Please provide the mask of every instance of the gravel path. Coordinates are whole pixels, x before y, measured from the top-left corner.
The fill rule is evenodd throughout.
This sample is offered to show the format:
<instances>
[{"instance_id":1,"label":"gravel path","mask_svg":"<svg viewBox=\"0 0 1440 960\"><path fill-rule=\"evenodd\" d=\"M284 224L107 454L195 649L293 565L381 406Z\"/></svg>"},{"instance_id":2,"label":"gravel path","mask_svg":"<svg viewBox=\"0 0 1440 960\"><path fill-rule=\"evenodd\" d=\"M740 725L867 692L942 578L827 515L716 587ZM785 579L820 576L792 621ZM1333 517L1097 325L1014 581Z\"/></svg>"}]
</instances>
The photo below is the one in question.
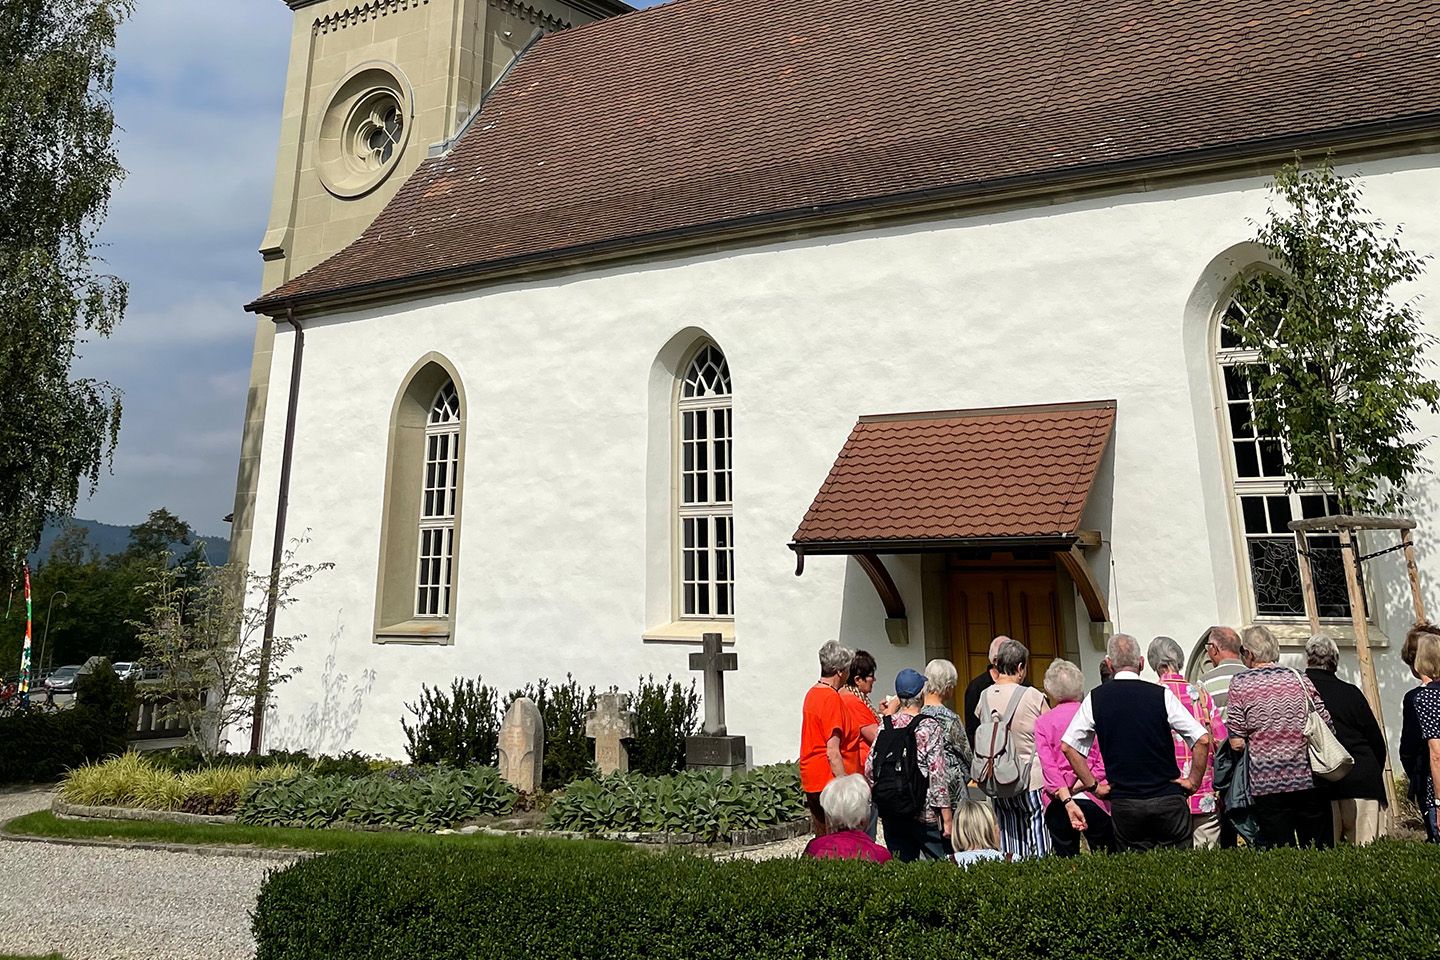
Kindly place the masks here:
<instances>
[{"instance_id":1,"label":"gravel path","mask_svg":"<svg viewBox=\"0 0 1440 960\"><path fill-rule=\"evenodd\" d=\"M246 960L254 954L249 914L266 874L284 864L278 860L125 849L0 841L0 876L4 876L5 892L0 898L0 951L42 954L57 950L68 960L127 960L132 957L165 960ZM49 805L49 793L32 791L25 794L0 793L0 821Z\"/></svg>"}]
</instances>

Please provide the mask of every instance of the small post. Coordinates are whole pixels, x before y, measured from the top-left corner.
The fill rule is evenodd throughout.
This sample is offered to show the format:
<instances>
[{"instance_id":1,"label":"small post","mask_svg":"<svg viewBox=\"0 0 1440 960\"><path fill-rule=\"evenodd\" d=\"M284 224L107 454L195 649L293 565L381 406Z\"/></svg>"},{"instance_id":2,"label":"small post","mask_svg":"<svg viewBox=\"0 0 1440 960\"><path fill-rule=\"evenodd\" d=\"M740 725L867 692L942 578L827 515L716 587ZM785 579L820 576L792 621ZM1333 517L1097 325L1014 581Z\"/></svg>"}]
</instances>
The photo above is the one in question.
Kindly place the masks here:
<instances>
[{"instance_id":1,"label":"small post","mask_svg":"<svg viewBox=\"0 0 1440 960\"><path fill-rule=\"evenodd\" d=\"M1411 529L1402 529L1401 538L1411 591L1416 623L1427 620L1424 601L1420 583Z\"/></svg>"},{"instance_id":2,"label":"small post","mask_svg":"<svg viewBox=\"0 0 1440 960\"><path fill-rule=\"evenodd\" d=\"M1320 625L1318 603L1308 551L1308 539L1305 530L1296 529L1294 533L1304 606L1312 634L1320 632Z\"/></svg>"},{"instance_id":3,"label":"small post","mask_svg":"<svg viewBox=\"0 0 1440 960\"><path fill-rule=\"evenodd\" d=\"M1343 524L1339 527L1343 562L1356 644L1357 659L1365 695L1379 726L1382 737L1385 737L1385 724L1377 678L1368 638L1368 621L1365 598L1357 554L1359 545L1354 527ZM1384 758L1384 782L1389 812L1396 809L1396 799L1388 749Z\"/></svg>"}]
</instances>

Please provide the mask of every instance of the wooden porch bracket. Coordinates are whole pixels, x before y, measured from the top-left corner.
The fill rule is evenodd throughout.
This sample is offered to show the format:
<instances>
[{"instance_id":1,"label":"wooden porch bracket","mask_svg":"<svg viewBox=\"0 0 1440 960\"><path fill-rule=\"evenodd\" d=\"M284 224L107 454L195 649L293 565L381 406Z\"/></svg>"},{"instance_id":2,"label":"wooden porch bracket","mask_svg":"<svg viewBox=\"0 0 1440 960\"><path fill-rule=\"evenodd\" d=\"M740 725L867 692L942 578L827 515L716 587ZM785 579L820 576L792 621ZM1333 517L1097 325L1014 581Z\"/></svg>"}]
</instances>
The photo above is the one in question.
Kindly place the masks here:
<instances>
[{"instance_id":1,"label":"wooden porch bracket","mask_svg":"<svg viewBox=\"0 0 1440 960\"><path fill-rule=\"evenodd\" d=\"M1058 562L1073 581L1090 618L1093 623L1107 623L1109 619L1107 600L1087 561L1080 544L1076 543L1067 551L1057 551L1055 555Z\"/></svg>"},{"instance_id":2,"label":"wooden porch bracket","mask_svg":"<svg viewBox=\"0 0 1440 960\"><path fill-rule=\"evenodd\" d=\"M905 619L907 615L904 602L893 580L877 553L863 552L854 554L856 560L866 572L880 597L888 619Z\"/></svg>"}]
</instances>

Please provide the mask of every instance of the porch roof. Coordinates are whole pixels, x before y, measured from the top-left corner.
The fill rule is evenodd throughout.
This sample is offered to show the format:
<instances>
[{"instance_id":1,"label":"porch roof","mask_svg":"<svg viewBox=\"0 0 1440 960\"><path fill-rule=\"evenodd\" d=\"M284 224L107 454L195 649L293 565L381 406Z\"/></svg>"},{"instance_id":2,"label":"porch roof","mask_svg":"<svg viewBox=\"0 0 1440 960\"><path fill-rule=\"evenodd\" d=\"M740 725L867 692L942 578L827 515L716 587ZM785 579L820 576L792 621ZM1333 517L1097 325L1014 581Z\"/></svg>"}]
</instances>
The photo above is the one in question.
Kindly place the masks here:
<instances>
[{"instance_id":1,"label":"porch roof","mask_svg":"<svg viewBox=\"0 0 1440 960\"><path fill-rule=\"evenodd\" d=\"M1066 549L1078 540L1081 516L1115 422L1116 404L1114 399L1061 404L924 412L860 417L789 545L798 554L879 553L912 552L1005 542Z\"/></svg>"}]
</instances>

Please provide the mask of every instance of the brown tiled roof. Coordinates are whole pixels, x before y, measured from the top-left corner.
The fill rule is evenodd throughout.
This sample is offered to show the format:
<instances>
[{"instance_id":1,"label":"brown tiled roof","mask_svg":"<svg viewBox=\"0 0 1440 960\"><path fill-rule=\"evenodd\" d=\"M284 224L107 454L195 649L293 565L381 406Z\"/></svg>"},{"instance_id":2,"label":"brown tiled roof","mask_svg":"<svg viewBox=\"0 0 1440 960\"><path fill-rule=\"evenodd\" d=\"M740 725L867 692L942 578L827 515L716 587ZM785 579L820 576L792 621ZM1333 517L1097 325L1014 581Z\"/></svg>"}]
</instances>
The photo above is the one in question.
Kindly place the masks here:
<instances>
[{"instance_id":1,"label":"brown tiled roof","mask_svg":"<svg viewBox=\"0 0 1440 960\"><path fill-rule=\"evenodd\" d=\"M519 61L451 152L423 163L369 229L345 250L251 305L276 309L284 300L463 277L733 228L796 223L818 216L925 199L943 199L1113 171L1163 170L1179 160L1231 157L1440 126L1440 5L1433 0L998 0L972 4L953 0L678 0L545 37Z\"/></svg>"},{"instance_id":2,"label":"brown tiled roof","mask_svg":"<svg viewBox=\"0 0 1440 960\"><path fill-rule=\"evenodd\" d=\"M991 538L1053 538L1074 535L1111 432L1116 409L1114 401L864 417L857 423L793 538L799 548L839 543L902 544L906 541L946 541Z\"/></svg>"}]
</instances>

